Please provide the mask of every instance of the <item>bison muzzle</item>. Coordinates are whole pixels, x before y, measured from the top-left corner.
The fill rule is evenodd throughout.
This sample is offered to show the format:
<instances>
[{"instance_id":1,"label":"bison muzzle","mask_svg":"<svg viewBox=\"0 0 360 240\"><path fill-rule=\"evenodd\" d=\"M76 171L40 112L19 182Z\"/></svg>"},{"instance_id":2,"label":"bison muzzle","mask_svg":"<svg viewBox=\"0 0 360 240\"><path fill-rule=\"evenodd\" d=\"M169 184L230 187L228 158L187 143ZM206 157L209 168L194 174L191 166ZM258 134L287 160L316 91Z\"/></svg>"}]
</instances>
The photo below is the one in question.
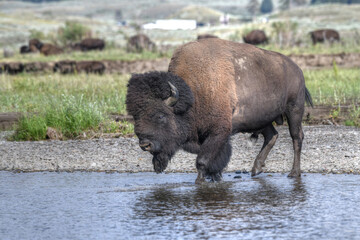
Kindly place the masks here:
<instances>
[{"instance_id":1,"label":"bison muzzle","mask_svg":"<svg viewBox=\"0 0 360 240\"><path fill-rule=\"evenodd\" d=\"M215 38L209 38L185 44L177 49L172 58L167 72L150 72L143 74L133 74L128 84L128 90L126 101L128 113L134 117L135 134L139 137L139 144L142 149L152 153L154 170L158 173L164 171L172 157L180 149L197 154L196 165L198 172L196 183L204 182L206 177L219 182L223 170L227 165L231 156L230 135L242 132L252 133L255 137L262 133L264 139L264 143L254 163L252 170L252 176L261 173L267 156L276 141L278 134L272 123L282 124L285 117L287 120L294 147L294 161L289 177L300 177L300 157L302 142L304 136L301 123L304 110L305 99L311 104L311 97L305 86L304 78L301 69L287 57L278 53L260 49L248 44L242 44Z\"/></svg>"}]
</instances>

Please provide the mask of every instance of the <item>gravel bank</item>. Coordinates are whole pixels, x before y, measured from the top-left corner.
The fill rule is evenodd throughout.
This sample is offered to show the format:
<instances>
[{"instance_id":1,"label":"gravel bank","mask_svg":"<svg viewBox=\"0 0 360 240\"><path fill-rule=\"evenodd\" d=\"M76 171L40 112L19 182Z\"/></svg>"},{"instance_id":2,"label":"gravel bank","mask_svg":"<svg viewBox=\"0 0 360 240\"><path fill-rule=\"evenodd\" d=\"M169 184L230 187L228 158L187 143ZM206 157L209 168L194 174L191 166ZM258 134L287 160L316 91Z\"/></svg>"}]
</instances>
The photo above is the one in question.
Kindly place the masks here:
<instances>
[{"instance_id":1,"label":"gravel bank","mask_svg":"<svg viewBox=\"0 0 360 240\"><path fill-rule=\"evenodd\" d=\"M0 133L0 170L4 171L105 171L132 172L153 171L150 154L139 149L137 138L121 138L86 140L56 141L22 142L11 142L4 140ZM351 173L360 174L360 130L352 127L336 126L304 126L305 137L303 145L301 168L303 172L320 173ZM279 135L277 142L267 158L265 172L289 172L292 166L293 156L292 142L286 126L278 127ZM254 160L262 145L262 138L253 146L249 141L249 134L238 134L232 137L233 154L226 171L246 170L250 171ZM195 155L180 150L169 164L165 172L195 172Z\"/></svg>"}]
</instances>

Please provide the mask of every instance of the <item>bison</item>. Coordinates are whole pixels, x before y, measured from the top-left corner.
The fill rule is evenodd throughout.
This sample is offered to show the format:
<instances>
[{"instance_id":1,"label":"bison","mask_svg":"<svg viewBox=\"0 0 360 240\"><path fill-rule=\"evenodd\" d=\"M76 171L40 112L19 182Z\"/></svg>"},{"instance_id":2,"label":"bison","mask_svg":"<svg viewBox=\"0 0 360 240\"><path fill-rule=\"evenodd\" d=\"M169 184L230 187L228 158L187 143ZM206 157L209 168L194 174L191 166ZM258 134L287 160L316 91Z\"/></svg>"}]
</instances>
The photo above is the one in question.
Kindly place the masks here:
<instances>
[{"instance_id":1,"label":"bison","mask_svg":"<svg viewBox=\"0 0 360 240\"><path fill-rule=\"evenodd\" d=\"M130 37L127 43L127 51L132 52L141 52L145 50L149 51L153 51L157 48L156 47L155 43L152 42L149 37L144 34L137 34L137 35Z\"/></svg>"},{"instance_id":2,"label":"bison","mask_svg":"<svg viewBox=\"0 0 360 240\"><path fill-rule=\"evenodd\" d=\"M340 36L338 32L334 30L330 29L323 29L319 30L313 31L309 33L311 37L314 46L315 45L318 43L321 43L327 41L331 43L332 43L336 41L340 41Z\"/></svg>"},{"instance_id":3,"label":"bison","mask_svg":"<svg viewBox=\"0 0 360 240\"><path fill-rule=\"evenodd\" d=\"M85 38L87 39L83 39L80 43L76 44L75 43L75 48L80 48L81 51L101 50L103 50L105 46L105 41L101 39L93 38Z\"/></svg>"},{"instance_id":4,"label":"bison","mask_svg":"<svg viewBox=\"0 0 360 240\"><path fill-rule=\"evenodd\" d=\"M45 55L45 56L61 54L63 53L63 50L60 48L54 45L46 43L44 44L40 43L42 44L38 45L38 49L41 51L39 52Z\"/></svg>"},{"instance_id":5,"label":"bison","mask_svg":"<svg viewBox=\"0 0 360 240\"><path fill-rule=\"evenodd\" d=\"M42 43L40 40L36 39L33 39L29 41L29 47L32 52L35 52L34 47L40 51L40 53L44 54L46 56L59 54L63 53L63 50L60 48L54 45L46 43Z\"/></svg>"},{"instance_id":6,"label":"bison","mask_svg":"<svg viewBox=\"0 0 360 240\"><path fill-rule=\"evenodd\" d=\"M164 171L173 155L180 149L197 154L196 163L198 174L196 183L204 182L206 177L214 181L220 181L222 177L222 171L228 164L231 154L230 135L242 132L249 132L256 136L261 133L264 137L264 142L260 152L256 157L252 170L252 176L261 173L268 153L274 145L278 134L272 123L283 124L283 118L287 119L294 149L294 161L289 177L299 177L301 173L300 168L300 156L303 138L302 121L305 100L312 105L311 96L306 88L302 71L291 59L278 53L261 49L251 45L214 38L210 38L184 44L175 51L168 68L168 72L150 72L142 74L133 74L129 81L126 99L127 111L134 119L134 129L142 149L150 152L153 156L152 162L156 173Z\"/></svg>"},{"instance_id":7,"label":"bison","mask_svg":"<svg viewBox=\"0 0 360 240\"><path fill-rule=\"evenodd\" d=\"M29 44L30 52L37 52L39 51L38 46L40 43L41 45L41 41L37 39L31 39L30 41L29 39Z\"/></svg>"},{"instance_id":8,"label":"bison","mask_svg":"<svg viewBox=\"0 0 360 240\"><path fill-rule=\"evenodd\" d=\"M253 30L245 36L243 36L243 40L244 42L249 44L256 45L268 43L268 40L264 31L260 30Z\"/></svg>"}]
</instances>

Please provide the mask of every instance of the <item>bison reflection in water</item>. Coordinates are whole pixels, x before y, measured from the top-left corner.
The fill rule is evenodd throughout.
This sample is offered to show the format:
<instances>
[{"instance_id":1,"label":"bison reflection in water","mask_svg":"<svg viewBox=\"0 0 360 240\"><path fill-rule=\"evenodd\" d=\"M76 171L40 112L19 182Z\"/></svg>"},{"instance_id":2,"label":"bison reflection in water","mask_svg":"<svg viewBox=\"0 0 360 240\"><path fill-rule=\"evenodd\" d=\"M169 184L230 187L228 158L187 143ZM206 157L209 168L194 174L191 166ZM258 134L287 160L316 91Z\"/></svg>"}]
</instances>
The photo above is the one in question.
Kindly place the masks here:
<instances>
[{"instance_id":1,"label":"bison reflection in water","mask_svg":"<svg viewBox=\"0 0 360 240\"><path fill-rule=\"evenodd\" d=\"M220 181L222 171L227 165L231 156L230 135L241 132L251 132L255 136L261 133L264 137L264 143L260 152L256 158L252 170L253 177L261 172L267 156L276 141L278 134L273 125L274 120L277 124L283 124L283 116L287 119L294 148L294 161L289 177L300 177L300 157L302 142L304 136L301 123L304 110L305 98L311 105L311 97L305 86L304 79L301 69L287 57L277 53L260 49L248 44L242 44L215 38L208 38L185 44L176 50L171 60L168 72L151 72L143 74L134 74L129 81L126 103L128 112L133 116L135 123L135 132L139 139L139 144L142 149L151 153L153 157L154 170L158 173L164 171L173 155L181 148L189 152L197 154L196 165L198 172L196 183L205 182L205 177L209 177L214 181Z\"/></svg>"}]
</instances>

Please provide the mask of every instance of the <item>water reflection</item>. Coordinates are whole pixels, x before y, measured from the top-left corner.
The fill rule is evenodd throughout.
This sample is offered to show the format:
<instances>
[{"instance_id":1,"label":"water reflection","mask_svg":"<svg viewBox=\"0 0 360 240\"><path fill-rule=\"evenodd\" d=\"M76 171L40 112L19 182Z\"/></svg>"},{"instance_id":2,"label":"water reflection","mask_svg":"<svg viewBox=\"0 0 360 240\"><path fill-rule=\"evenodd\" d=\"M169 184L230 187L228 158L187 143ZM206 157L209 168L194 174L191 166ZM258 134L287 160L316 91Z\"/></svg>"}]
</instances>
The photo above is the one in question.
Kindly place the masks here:
<instances>
[{"instance_id":1,"label":"water reflection","mask_svg":"<svg viewBox=\"0 0 360 240\"><path fill-rule=\"evenodd\" d=\"M170 188L166 186L161 186L138 198L133 207L134 214L134 218L143 219L147 219L150 228L156 229L171 222L186 229L186 225L194 224L198 227L189 229L187 234L198 236L200 232L206 228L210 229L209 224L218 232L228 232L249 231L275 227L280 228L286 226L287 217L296 209L302 208L307 199L307 195L306 187L301 179L287 179L287 183L281 184L269 178L254 178L245 181L216 183L190 187ZM154 225L151 224L154 219ZM169 220L168 216L172 216Z\"/></svg>"},{"instance_id":2,"label":"water reflection","mask_svg":"<svg viewBox=\"0 0 360 240\"><path fill-rule=\"evenodd\" d=\"M78 173L42 173L14 174L0 171L0 239L72 239L76 236L82 236L77 239L253 239L359 239L360 219L360 206L359 175L332 175L308 174L300 179L289 179L279 174L264 174L255 178L242 174L242 178L234 180L233 175L226 176L224 182L199 186L193 184L194 174L167 174L157 175L150 173L128 174Z\"/></svg>"}]
</instances>

